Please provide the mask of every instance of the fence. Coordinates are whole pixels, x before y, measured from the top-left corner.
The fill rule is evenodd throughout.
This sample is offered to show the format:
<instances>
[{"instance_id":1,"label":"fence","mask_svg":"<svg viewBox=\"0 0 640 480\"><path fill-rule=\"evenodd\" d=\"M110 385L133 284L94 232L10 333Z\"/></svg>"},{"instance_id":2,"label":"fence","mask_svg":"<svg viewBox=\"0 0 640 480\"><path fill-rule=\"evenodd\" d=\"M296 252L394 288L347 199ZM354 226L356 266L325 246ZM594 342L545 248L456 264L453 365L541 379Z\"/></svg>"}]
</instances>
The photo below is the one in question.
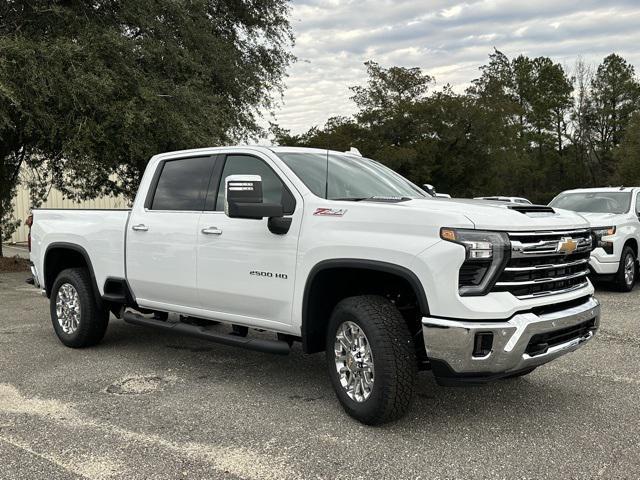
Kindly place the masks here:
<instances>
[{"instance_id":1,"label":"fence","mask_svg":"<svg viewBox=\"0 0 640 480\"><path fill-rule=\"evenodd\" d=\"M128 208L128 202L124 199L120 197L105 197L79 202L64 198L60 191L52 189L46 200L40 207L43 208ZM22 187L18 187L17 194L13 202L15 218L21 220L21 226L15 231L10 240L10 243L27 242L28 228L23 224L28 216L31 208L29 194L29 189Z\"/></svg>"}]
</instances>

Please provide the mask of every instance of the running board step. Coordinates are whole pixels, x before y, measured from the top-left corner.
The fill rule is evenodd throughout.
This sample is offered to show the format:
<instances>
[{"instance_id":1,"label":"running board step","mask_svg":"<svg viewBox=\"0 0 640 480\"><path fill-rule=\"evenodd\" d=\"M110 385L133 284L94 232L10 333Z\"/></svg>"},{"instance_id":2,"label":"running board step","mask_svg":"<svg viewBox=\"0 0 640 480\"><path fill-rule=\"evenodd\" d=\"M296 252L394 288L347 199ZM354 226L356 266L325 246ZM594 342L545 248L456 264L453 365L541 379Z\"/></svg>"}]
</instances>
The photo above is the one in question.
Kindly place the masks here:
<instances>
[{"instance_id":1,"label":"running board step","mask_svg":"<svg viewBox=\"0 0 640 480\"><path fill-rule=\"evenodd\" d=\"M286 355L290 353L290 348L288 343L283 341L240 337L236 335L227 334L223 334L211 331L209 328L180 322L170 322L147 318L134 312L126 311L123 316L123 320L128 323L135 325L151 327L162 330L169 331L217 343L263 352L281 355Z\"/></svg>"}]
</instances>

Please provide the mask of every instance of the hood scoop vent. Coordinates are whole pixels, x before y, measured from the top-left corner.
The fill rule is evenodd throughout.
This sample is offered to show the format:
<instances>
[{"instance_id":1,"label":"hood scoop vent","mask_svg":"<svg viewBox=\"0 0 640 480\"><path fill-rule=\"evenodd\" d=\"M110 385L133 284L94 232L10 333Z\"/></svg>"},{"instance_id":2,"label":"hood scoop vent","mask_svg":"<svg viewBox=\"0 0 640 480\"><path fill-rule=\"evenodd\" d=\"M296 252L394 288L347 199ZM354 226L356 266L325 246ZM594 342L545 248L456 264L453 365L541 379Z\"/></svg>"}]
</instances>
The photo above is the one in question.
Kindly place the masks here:
<instances>
[{"instance_id":1,"label":"hood scoop vent","mask_svg":"<svg viewBox=\"0 0 640 480\"><path fill-rule=\"evenodd\" d=\"M539 205L510 205L506 208L508 208L533 217L555 215L555 211L552 207Z\"/></svg>"}]
</instances>

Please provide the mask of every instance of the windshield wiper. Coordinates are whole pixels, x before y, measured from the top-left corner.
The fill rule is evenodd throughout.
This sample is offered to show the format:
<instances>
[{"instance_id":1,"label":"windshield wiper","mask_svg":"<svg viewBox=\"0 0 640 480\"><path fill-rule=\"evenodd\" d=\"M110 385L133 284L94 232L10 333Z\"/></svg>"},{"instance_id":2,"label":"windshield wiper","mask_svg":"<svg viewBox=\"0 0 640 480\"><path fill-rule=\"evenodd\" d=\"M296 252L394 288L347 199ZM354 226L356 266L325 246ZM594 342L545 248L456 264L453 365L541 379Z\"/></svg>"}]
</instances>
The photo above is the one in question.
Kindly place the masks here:
<instances>
[{"instance_id":1,"label":"windshield wiper","mask_svg":"<svg viewBox=\"0 0 640 480\"><path fill-rule=\"evenodd\" d=\"M406 201L411 200L411 197L397 196L373 196L369 197L351 197L335 198L330 200L345 201L352 201L357 202L364 201L383 202L394 203Z\"/></svg>"}]
</instances>

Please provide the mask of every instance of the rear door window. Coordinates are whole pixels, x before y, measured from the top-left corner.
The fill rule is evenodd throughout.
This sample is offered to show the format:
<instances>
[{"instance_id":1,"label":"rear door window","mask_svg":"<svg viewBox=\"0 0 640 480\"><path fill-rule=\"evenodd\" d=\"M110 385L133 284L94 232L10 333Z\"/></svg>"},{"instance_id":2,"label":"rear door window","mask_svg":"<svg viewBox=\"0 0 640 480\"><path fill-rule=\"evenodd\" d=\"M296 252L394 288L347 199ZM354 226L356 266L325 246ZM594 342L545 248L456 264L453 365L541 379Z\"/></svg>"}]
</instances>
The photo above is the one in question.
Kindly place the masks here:
<instances>
[{"instance_id":1,"label":"rear door window","mask_svg":"<svg viewBox=\"0 0 640 480\"><path fill-rule=\"evenodd\" d=\"M205 199L215 158L210 156L166 161L162 167L151 206L151 210L170 210L193 211L203 211Z\"/></svg>"}]
</instances>

